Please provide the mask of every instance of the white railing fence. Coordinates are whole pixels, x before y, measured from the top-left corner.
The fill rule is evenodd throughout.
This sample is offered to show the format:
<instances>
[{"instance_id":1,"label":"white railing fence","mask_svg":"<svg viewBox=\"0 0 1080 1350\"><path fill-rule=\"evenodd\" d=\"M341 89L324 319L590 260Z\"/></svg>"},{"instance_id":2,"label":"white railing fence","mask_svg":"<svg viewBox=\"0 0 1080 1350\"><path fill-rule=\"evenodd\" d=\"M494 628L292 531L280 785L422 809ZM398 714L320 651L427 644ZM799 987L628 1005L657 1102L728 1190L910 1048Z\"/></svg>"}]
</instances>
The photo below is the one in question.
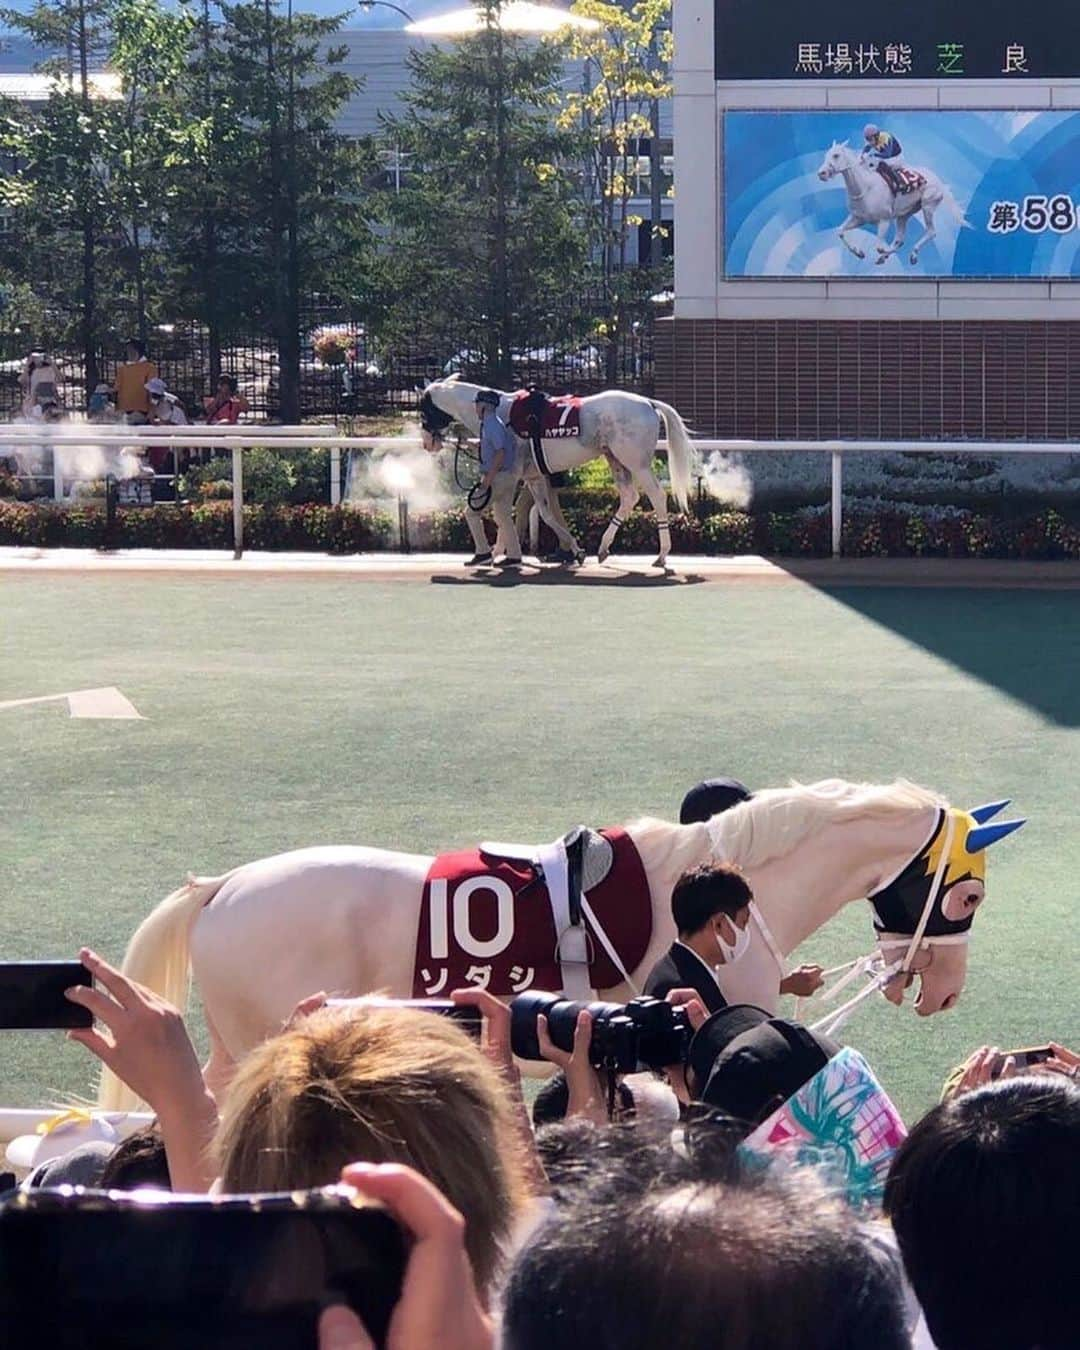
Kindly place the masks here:
<instances>
[{"instance_id":1,"label":"white railing fence","mask_svg":"<svg viewBox=\"0 0 1080 1350\"><path fill-rule=\"evenodd\" d=\"M323 448L329 449L329 502L334 505L341 503L342 451L395 447L411 451L422 447L418 437L341 436L333 426L241 426L123 427L85 424L11 425L0 427L0 446L30 445L54 450L51 475L54 499L63 500L65 483L78 480L64 473L63 448L94 446L122 448L144 443L157 447L230 449L232 455L233 555L240 558L243 550L243 450L259 447L285 450ZM1062 441L901 441L841 440L826 441L703 439L692 442L697 453L751 454L800 453L828 454L831 461L831 537L833 557L841 557L843 521L843 460L845 455L917 453L996 457L1004 455L1072 455L1080 452L1080 445ZM158 476L176 480L176 458L174 454L174 473ZM667 450L667 442L662 440L658 448ZM49 480L49 474L32 476Z\"/></svg>"}]
</instances>

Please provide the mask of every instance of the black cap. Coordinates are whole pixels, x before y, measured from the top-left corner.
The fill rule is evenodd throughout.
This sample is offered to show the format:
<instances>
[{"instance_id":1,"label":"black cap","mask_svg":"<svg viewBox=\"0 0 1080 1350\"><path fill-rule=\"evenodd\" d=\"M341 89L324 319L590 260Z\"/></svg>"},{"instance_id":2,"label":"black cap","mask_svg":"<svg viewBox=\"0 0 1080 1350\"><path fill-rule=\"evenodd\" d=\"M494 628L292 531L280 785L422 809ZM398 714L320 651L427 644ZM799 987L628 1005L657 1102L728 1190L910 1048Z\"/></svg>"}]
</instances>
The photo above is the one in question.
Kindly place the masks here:
<instances>
[{"instance_id":1,"label":"black cap","mask_svg":"<svg viewBox=\"0 0 1080 1350\"><path fill-rule=\"evenodd\" d=\"M721 813L740 803L751 799L753 795L743 783L732 778L714 778L699 783L686 794L680 808L679 823L686 824L706 821L711 817Z\"/></svg>"},{"instance_id":2,"label":"black cap","mask_svg":"<svg viewBox=\"0 0 1080 1350\"><path fill-rule=\"evenodd\" d=\"M841 1047L829 1038L816 1034L801 1024L778 1018L753 1005L735 1004L714 1013L695 1034L689 1050L690 1085L697 1099L733 1118L755 1125L761 1122L819 1072Z\"/></svg>"},{"instance_id":3,"label":"black cap","mask_svg":"<svg viewBox=\"0 0 1080 1350\"><path fill-rule=\"evenodd\" d=\"M474 403L483 403L494 407L498 407L500 400L498 392L492 389L481 389L475 394Z\"/></svg>"}]
</instances>

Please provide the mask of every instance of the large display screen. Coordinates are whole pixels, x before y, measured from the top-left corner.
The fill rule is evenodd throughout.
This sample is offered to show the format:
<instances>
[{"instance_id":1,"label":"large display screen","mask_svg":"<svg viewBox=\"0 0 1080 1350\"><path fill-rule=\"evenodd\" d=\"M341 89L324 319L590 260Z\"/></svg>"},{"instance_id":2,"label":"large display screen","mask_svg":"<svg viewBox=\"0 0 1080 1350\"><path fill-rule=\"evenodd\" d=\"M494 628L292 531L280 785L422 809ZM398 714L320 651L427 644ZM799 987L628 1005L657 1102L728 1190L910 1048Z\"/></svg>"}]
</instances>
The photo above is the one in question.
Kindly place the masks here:
<instances>
[{"instance_id":1,"label":"large display screen","mask_svg":"<svg viewBox=\"0 0 1080 1350\"><path fill-rule=\"evenodd\" d=\"M717 80L856 80L860 79L1015 80L1080 77L1080 29L1075 0L912 0L905 4L871 6L859 0L715 0L715 71Z\"/></svg>"},{"instance_id":2,"label":"large display screen","mask_svg":"<svg viewBox=\"0 0 1080 1350\"><path fill-rule=\"evenodd\" d=\"M1067 278L1080 276L1080 111L993 110L862 110L725 111L722 124L724 273L727 277L990 278Z\"/></svg>"}]
</instances>

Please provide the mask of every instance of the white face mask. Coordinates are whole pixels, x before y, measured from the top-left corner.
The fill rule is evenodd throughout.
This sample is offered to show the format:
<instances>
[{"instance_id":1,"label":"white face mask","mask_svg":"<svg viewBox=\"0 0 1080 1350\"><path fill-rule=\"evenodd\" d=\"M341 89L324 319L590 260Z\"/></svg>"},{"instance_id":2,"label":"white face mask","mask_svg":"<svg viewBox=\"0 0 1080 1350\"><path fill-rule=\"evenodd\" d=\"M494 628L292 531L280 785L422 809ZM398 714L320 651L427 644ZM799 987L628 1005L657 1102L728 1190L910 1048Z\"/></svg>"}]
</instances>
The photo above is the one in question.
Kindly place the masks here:
<instances>
[{"instance_id":1,"label":"white face mask","mask_svg":"<svg viewBox=\"0 0 1080 1350\"><path fill-rule=\"evenodd\" d=\"M751 943L749 916L745 927L740 927L732 918L727 918L736 935L735 942L730 944L719 929L715 930L717 944L724 958L725 964L731 965L738 961L749 950Z\"/></svg>"}]
</instances>

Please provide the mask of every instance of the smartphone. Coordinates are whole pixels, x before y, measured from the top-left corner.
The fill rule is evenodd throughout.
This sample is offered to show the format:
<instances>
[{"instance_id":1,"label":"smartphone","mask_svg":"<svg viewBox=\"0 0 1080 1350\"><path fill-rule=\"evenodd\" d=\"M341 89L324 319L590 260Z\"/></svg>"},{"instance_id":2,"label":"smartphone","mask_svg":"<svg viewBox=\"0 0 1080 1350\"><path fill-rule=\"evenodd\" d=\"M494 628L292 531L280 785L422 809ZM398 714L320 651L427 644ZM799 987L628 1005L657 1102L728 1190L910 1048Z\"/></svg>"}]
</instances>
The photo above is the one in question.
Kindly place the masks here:
<instances>
[{"instance_id":1,"label":"smartphone","mask_svg":"<svg viewBox=\"0 0 1080 1350\"><path fill-rule=\"evenodd\" d=\"M0 963L0 1029L22 1030L82 1028L93 1026L93 1016L89 1010L65 998L65 990L75 985L92 986L92 975L81 963L73 961L22 961Z\"/></svg>"},{"instance_id":2,"label":"smartphone","mask_svg":"<svg viewBox=\"0 0 1080 1350\"><path fill-rule=\"evenodd\" d=\"M327 999L326 1007L347 1007L351 1006L396 1009L408 1009L429 1012L447 1017L456 1022L465 1032L478 1041L482 1035L483 1018L479 1009L469 1005L458 1005L449 1000L429 999L393 999L374 997Z\"/></svg>"},{"instance_id":3,"label":"smartphone","mask_svg":"<svg viewBox=\"0 0 1080 1350\"><path fill-rule=\"evenodd\" d=\"M1017 1069L1048 1061L1054 1054L1052 1046L1046 1045L1002 1051L996 1058L993 1067L993 1073L996 1077L1002 1070L1006 1061L1010 1056L1014 1059Z\"/></svg>"},{"instance_id":4,"label":"smartphone","mask_svg":"<svg viewBox=\"0 0 1080 1350\"><path fill-rule=\"evenodd\" d=\"M157 1192L95 1192L78 1188L21 1192L0 1203L0 1324L8 1330L25 1327L25 1338L9 1342L80 1350L318 1350L317 1321L328 1301L345 1302L357 1313L377 1346L383 1346L389 1320L400 1294L406 1256L406 1241L396 1222L382 1208L356 1204L356 1193L343 1186L317 1191L214 1199Z\"/></svg>"}]
</instances>

